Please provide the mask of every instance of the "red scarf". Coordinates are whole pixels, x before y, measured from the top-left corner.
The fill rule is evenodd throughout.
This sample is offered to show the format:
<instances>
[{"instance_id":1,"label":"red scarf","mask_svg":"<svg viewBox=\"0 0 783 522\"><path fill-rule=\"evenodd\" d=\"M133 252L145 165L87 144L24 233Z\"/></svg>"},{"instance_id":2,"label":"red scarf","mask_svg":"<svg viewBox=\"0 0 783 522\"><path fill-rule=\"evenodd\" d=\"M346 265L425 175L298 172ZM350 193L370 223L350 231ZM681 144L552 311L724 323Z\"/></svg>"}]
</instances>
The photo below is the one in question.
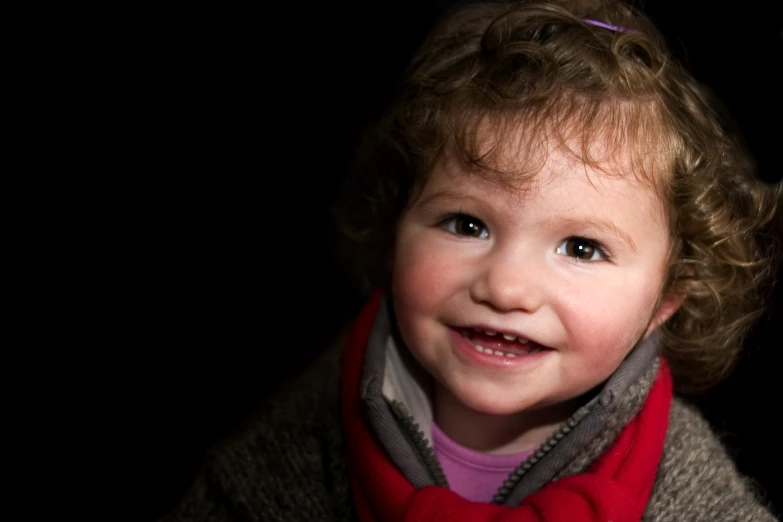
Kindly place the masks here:
<instances>
[{"instance_id":1,"label":"red scarf","mask_svg":"<svg viewBox=\"0 0 783 522\"><path fill-rule=\"evenodd\" d=\"M361 312L350 333L343 362L341 385L343 420L345 429L348 464L355 506L362 522L446 522L490 521L495 522L596 522L601 521L624 522L639 522L653 486L664 443L672 394L672 382L667 363L662 359L658 376L639 414L625 427L612 447L597 460L585 473L566 477L551 483L528 497L516 508L466 500L447 488L431 486L416 490L396 468L376 442L370 431L359 394L359 387L366 344L378 309L382 293L376 292Z\"/></svg>"}]
</instances>

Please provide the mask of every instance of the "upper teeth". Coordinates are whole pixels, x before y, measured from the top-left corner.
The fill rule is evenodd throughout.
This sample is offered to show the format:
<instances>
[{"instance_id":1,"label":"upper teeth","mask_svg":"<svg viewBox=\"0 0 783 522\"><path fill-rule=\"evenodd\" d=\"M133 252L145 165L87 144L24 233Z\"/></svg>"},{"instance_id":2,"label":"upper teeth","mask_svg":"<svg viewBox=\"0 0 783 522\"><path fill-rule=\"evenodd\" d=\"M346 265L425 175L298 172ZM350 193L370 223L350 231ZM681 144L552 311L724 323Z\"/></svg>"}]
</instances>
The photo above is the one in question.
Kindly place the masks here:
<instances>
[{"instance_id":1,"label":"upper teeth","mask_svg":"<svg viewBox=\"0 0 783 522\"><path fill-rule=\"evenodd\" d=\"M504 333L502 336L505 339L509 341L516 341L522 344L528 343L529 341L528 339ZM490 330L479 329L473 328L473 331L478 332L482 332L490 336L495 336L498 332Z\"/></svg>"}]
</instances>

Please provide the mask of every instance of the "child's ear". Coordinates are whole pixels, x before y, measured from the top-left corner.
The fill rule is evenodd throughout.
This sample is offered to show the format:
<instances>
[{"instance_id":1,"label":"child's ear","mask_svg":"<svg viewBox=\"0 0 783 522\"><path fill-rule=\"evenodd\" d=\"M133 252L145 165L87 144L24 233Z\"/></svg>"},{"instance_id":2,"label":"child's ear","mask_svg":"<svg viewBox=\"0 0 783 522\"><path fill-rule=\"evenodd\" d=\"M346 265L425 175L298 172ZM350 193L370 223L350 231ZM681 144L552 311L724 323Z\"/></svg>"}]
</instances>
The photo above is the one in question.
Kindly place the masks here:
<instances>
[{"instance_id":1,"label":"child's ear","mask_svg":"<svg viewBox=\"0 0 783 522\"><path fill-rule=\"evenodd\" d=\"M681 289L671 288L662 299L662 301L651 321L645 334L645 337L661 325L665 323L680 307L687 296L687 293Z\"/></svg>"}]
</instances>

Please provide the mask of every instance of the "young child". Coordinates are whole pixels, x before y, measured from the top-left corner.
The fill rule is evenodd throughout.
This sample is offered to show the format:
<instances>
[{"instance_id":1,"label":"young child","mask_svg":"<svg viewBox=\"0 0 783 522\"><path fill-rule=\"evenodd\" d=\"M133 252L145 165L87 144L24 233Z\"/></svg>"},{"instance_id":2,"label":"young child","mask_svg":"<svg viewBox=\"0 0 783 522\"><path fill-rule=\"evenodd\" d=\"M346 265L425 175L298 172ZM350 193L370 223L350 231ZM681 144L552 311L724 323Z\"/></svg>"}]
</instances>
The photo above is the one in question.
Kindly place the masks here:
<instances>
[{"instance_id":1,"label":"young child","mask_svg":"<svg viewBox=\"0 0 783 522\"><path fill-rule=\"evenodd\" d=\"M399 96L368 143L340 210L357 268L370 297L347 335L294 382L288 383L243 432L214 450L189 493L166 520L383 521L662 521L775 520L755 490L739 473L705 420L672 392L702 389L724 376L737 358L741 340L758 314L777 256L770 226L782 190L757 182L734 140L724 131L696 81L667 54L660 35L641 14L619 3L530 0L517 3L485 3L462 6L443 18L414 57Z\"/></svg>"}]
</instances>

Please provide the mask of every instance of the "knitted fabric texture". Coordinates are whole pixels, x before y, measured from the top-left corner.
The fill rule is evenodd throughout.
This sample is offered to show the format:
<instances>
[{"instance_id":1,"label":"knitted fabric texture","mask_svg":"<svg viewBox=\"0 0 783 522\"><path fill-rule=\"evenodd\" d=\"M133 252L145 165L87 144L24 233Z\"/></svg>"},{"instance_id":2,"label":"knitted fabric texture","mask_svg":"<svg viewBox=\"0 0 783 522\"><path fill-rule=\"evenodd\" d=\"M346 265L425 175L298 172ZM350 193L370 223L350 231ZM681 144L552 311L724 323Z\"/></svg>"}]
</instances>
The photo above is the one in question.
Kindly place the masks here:
<instances>
[{"instance_id":1,"label":"knitted fabric texture","mask_svg":"<svg viewBox=\"0 0 783 522\"><path fill-rule=\"evenodd\" d=\"M751 480L740 475L720 440L715 436L706 420L700 416L696 408L682 401L675 400L672 404L669 426L660 469L643 521L648 522L710 521L775 522L779 521L759 501L753 502L753 497L762 499L762 493Z\"/></svg>"}]
</instances>

